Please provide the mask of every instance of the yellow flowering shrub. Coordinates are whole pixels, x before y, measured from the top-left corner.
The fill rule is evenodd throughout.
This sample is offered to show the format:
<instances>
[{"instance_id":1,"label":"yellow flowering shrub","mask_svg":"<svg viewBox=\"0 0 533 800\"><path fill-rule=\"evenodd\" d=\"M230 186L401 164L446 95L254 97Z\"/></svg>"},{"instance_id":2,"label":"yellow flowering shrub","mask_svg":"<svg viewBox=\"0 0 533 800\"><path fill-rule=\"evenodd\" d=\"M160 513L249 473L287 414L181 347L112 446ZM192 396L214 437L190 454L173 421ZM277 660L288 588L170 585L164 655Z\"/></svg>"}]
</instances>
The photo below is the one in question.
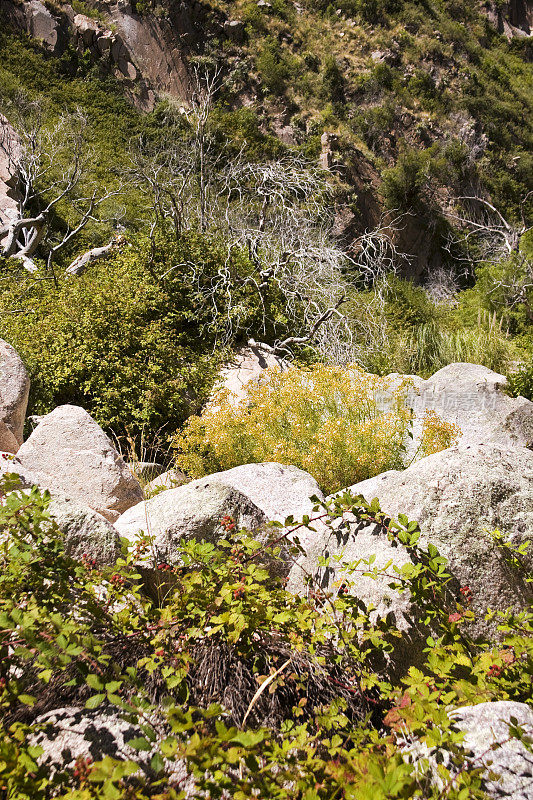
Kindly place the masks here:
<instances>
[{"instance_id":1,"label":"yellow flowering shrub","mask_svg":"<svg viewBox=\"0 0 533 800\"><path fill-rule=\"evenodd\" d=\"M177 453L177 467L194 478L243 464L271 461L298 466L313 475L323 490L330 493L391 469L404 467L405 441L412 413L404 404L408 383L393 388L387 379L366 373L354 366L348 368L322 365L303 368L292 367L283 371L265 371L260 382L248 384L246 399L240 402L226 390L220 392L201 416L191 417L173 443ZM442 450L447 444L438 447L439 428L433 425L435 438L431 445Z\"/></svg>"},{"instance_id":2,"label":"yellow flowering shrub","mask_svg":"<svg viewBox=\"0 0 533 800\"><path fill-rule=\"evenodd\" d=\"M460 427L452 423L446 422L439 418L435 411L431 410L426 410L423 422L420 450L420 455L425 456L430 455L457 444L459 438L462 433Z\"/></svg>"}]
</instances>

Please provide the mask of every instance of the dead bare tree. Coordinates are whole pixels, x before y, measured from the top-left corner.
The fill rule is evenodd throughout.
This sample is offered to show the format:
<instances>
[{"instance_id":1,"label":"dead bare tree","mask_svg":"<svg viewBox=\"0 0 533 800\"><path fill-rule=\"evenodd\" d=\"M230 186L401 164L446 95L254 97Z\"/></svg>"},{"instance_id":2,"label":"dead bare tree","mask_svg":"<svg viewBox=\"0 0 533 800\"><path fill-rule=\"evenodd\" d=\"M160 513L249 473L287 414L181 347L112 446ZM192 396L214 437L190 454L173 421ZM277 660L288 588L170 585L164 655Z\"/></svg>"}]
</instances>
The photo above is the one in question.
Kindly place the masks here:
<instances>
[{"instance_id":1,"label":"dead bare tree","mask_svg":"<svg viewBox=\"0 0 533 800\"><path fill-rule=\"evenodd\" d=\"M149 201L152 213L151 234L158 225L171 221L177 236L196 221L203 232L212 224L213 204L212 200L213 186L218 177L222 156L209 131L209 119L220 83L220 70L202 72L196 68L191 77L190 98L187 104L180 107L175 120L176 110L170 109L166 124L166 134L163 140L155 143L146 141L142 138L132 145L131 168L127 172L129 178L134 180Z\"/></svg>"},{"instance_id":2,"label":"dead bare tree","mask_svg":"<svg viewBox=\"0 0 533 800\"><path fill-rule=\"evenodd\" d=\"M530 251L521 247L525 236L533 229L526 221L526 208L533 194L529 192L523 199L521 205L521 223L511 223L488 199L478 196L468 196L456 198L464 210L460 212L450 210L448 217L460 232L450 241L449 249L454 252L455 257L467 263L472 273L482 264L491 266L491 284L488 288L488 296L494 306L500 306L502 312L522 304L529 318L533 321L533 262Z\"/></svg>"},{"instance_id":3,"label":"dead bare tree","mask_svg":"<svg viewBox=\"0 0 533 800\"><path fill-rule=\"evenodd\" d=\"M347 362L360 356L363 348L359 329L354 333L353 320L343 311L351 284L375 287L373 303L368 304L370 315L361 312L360 317L371 316L364 323L366 345L379 316L378 305L382 308L387 280L395 271L400 259L393 242L396 221L383 219L375 229L364 233L353 243L349 253L339 247L333 235L334 213L333 189L324 171L293 152L273 162L249 163L242 156L228 164L219 179L217 201L218 224L228 244L228 259L203 293L212 303L216 314L221 297L228 312L227 340L234 336L233 326L240 323L239 315L230 312L239 302L231 271L229 255L236 247L246 251L253 269L240 283L240 288L248 286L256 293L263 311L263 332L273 325L268 298L279 294L284 300L284 315L290 322L291 336L274 341L274 351L291 357L294 346L305 344L316 349L325 360Z\"/></svg>"},{"instance_id":4,"label":"dead bare tree","mask_svg":"<svg viewBox=\"0 0 533 800\"><path fill-rule=\"evenodd\" d=\"M224 344L252 332L243 330L242 291L248 289L255 294L262 312L262 331L291 328L291 335L275 341L274 348L287 355L295 345L320 343L321 354L328 359L327 342L321 331L328 330L332 339L329 355L335 360L340 352L353 354L353 332L342 310L346 299L347 276L355 274L360 283L382 287L399 260L393 244L394 220L383 221L372 231L365 232L347 253L338 245L333 236L334 200L328 173L296 153L290 153L276 160L251 163L242 151L235 157L214 141L209 130L209 119L220 80L219 72L194 76L192 101L181 112L173 137L171 121L164 142L154 147L139 143L135 151L130 174L149 200L152 211L152 233L159 223L170 224L178 236L187 227L198 226L202 231L213 229L221 233L227 245L227 257L214 276L207 277L201 265L177 264L165 271L165 276L176 269L187 271L216 318L226 320ZM233 274L232 257L236 251L247 252L251 268L245 276ZM286 321L277 323L272 312L272 300L274 296L283 298L283 316Z\"/></svg>"},{"instance_id":5,"label":"dead bare tree","mask_svg":"<svg viewBox=\"0 0 533 800\"><path fill-rule=\"evenodd\" d=\"M453 211L448 211L448 216L459 228L462 232L464 242L469 245L472 240L476 245L483 260L499 260L503 257L519 252L522 237L532 228L526 224L525 211L527 204L533 192L529 192L521 202L521 224L517 225L506 220L502 213L488 200L480 196L461 196L455 199L462 205L464 211L460 213Z\"/></svg>"},{"instance_id":6,"label":"dead bare tree","mask_svg":"<svg viewBox=\"0 0 533 800\"><path fill-rule=\"evenodd\" d=\"M96 185L90 176L93 155L86 143L87 121L80 111L64 115L52 126L46 124L39 103L26 103L22 98L17 116L13 121L16 136L10 126L0 123L0 151L15 184L13 194L16 204L16 211L0 228L0 255L18 259L29 272L36 272L38 268L33 257L39 252L45 260L47 269L54 277L54 262L59 252L70 244L90 222L101 223L118 217L117 209L113 209L110 215L103 213L112 198L120 194L120 189L107 190ZM58 211L65 212L65 224L60 231L54 229L53 218ZM73 267L77 259L67 269L68 274L79 274L80 268ZM98 254L93 253L93 261Z\"/></svg>"}]
</instances>

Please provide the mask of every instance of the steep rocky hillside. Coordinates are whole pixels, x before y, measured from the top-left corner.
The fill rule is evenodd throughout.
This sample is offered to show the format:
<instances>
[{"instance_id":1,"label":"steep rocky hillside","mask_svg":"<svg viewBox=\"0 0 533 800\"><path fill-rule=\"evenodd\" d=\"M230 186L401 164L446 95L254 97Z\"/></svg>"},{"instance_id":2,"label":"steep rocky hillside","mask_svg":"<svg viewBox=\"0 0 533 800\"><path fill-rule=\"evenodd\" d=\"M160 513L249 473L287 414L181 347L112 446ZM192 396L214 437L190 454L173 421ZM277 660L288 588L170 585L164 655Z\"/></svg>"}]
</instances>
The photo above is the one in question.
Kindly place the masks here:
<instances>
[{"instance_id":1,"label":"steep rocky hillside","mask_svg":"<svg viewBox=\"0 0 533 800\"><path fill-rule=\"evenodd\" d=\"M505 216L517 221L531 206L525 200L531 187L531 46L529 37L533 6L525 0L510 3L395 0L341 0L337 3L239 0L235 2L91 2L69 4L1 0L0 11L14 30L25 30L38 42L44 53L75 70L91 68L115 76L129 100L144 112L169 99L186 104L191 96L194 71L217 70L219 100L226 109L250 108L262 129L330 168L337 180L337 233L348 246L363 229L375 226L385 210L391 219L408 212L394 237L400 251L406 254L403 273L420 281L453 261L449 254L450 216L456 197L471 195L491 199Z\"/></svg>"}]
</instances>

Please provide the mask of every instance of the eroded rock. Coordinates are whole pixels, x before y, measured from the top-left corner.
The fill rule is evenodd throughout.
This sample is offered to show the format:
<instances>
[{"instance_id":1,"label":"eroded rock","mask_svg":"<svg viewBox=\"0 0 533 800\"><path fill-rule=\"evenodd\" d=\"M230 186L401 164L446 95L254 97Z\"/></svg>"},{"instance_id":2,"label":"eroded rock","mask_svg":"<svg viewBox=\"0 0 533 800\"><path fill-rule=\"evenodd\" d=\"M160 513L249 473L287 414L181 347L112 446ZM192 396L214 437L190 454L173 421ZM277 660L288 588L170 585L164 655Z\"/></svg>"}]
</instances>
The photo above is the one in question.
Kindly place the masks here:
<instances>
[{"instance_id":1,"label":"eroded rock","mask_svg":"<svg viewBox=\"0 0 533 800\"><path fill-rule=\"evenodd\" d=\"M158 749L158 739L164 738L168 730L163 721L152 716L151 720L156 739L150 751L140 750L128 745L131 740L146 736L140 726L124 719L114 710L109 708L92 711L73 706L56 709L40 716L34 722L43 729L30 735L31 745L42 747L43 753L38 758L38 764L47 766L52 775L73 769L77 761L96 762L108 757L121 761L133 760L139 765L139 772L154 780L156 776L151 767L150 761ZM188 775L184 761L178 759L164 762L164 769L170 785L177 791L184 790L186 799L195 797L194 780Z\"/></svg>"},{"instance_id":2,"label":"eroded rock","mask_svg":"<svg viewBox=\"0 0 533 800\"><path fill-rule=\"evenodd\" d=\"M290 514L297 518L311 512L313 504L309 499L311 495L322 496L314 479L300 469L273 463L246 465L211 475L175 488L166 490L128 510L114 524L119 533L133 543L146 534L154 538L153 547L145 561L145 566L150 570L163 561L172 565L180 562L179 550L183 543L191 539L215 543L225 534L221 519L227 515L234 519L237 529L242 527L255 532L260 540L266 542L269 535L265 528L267 522L275 520L284 521ZM272 560L266 555L266 560L274 573L286 576L293 559L284 547L279 559Z\"/></svg>"},{"instance_id":3,"label":"eroded rock","mask_svg":"<svg viewBox=\"0 0 533 800\"><path fill-rule=\"evenodd\" d=\"M533 453L525 448L509 450L500 446L477 445L468 447L454 447L420 460L403 472L391 472L351 487L352 494L363 494L369 502L376 495L383 510L394 518L401 514L420 523L422 534L421 544L433 543L449 562L448 569L454 578L448 586L451 602L463 599L459 590L467 585L472 593L471 607L476 613L476 621L469 627L473 636L493 635L495 630L483 619L487 608L524 610L533 599L530 585L526 581L527 561L524 570L513 567L491 532L497 529L514 545L519 545L533 536ZM307 554L291 569L288 586L295 593L306 592L306 574L312 574L323 587L333 591L343 579L354 582L350 590L366 603L376 605L379 617L390 613L404 636L397 649L396 661L405 669L416 655L416 643L424 633L416 623L417 612L411 608L409 598L388 587L391 580L381 576L377 581L361 576L359 571L347 577L346 570L332 558L342 554L341 562L348 563L376 555L375 566L383 566L390 558L399 568L411 558L406 549L388 541L386 535L372 526L360 526L348 518L333 531L323 525L299 537ZM319 558L332 556L329 567L319 567Z\"/></svg>"},{"instance_id":4,"label":"eroded rock","mask_svg":"<svg viewBox=\"0 0 533 800\"><path fill-rule=\"evenodd\" d=\"M16 452L23 439L23 431L30 386L29 376L20 357L11 345L0 339L0 419L5 425L12 437L5 431L2 438L5 444L10 444L15 449L1 448L10 452ZM17 445L13 445L13 437Z\"/></svg>"},{"instance_id":5,"label":"eroded rock","mask_svg":"<svg viewBox=\"0 0 533 800\"><path fill-rule=\"evenodd\" d=\"M442 420L458 425L461 430L460 446L493 443L512 448L526 446L533 443L533 402L521 397L513 398L506 394L507 378L483 366L466 363L455 363L441 369L426 381L419 382L409 394L408 401L415 413L414 442L419 443L425 410L433 410Z\"/></svg>"},{"instance_id":6,"label":"eroded rock","mask_svg":"<svg viewBox=\"0 0 533 800\"><path fill-rule=\"evenodd\" d=\"M496 800L507 798L511 800L530 800L533 789L533 754L520 740L511 736L510 729L516 723L530 740L533 735L533 709L523 703L508 701L482 703L457 709L451 715L457 727L465 733L463 745L473 758L473 766L484 765L487 775L485 789L488 795ZM497 780L488 779L488 772L494 772L499 776Z\"/></svg>"},{"instance_id":7,"label":"eroded rock","mask_svg":"<svg viewBox=\"0 0 533 800\"><path fill-rule=\"evenodd\" d=\"M38 485L63 494L88 506L113 522L126 510L142 500L143 495L140 484L132 474L106 434L85 410L76 406L64 405L45 416L18 452L13 471L17 471L17 464L30 471L34 476Z\"/></svg>"},{"instance_id":8,"label":"eroded rock","mask_svg":"<svg viewBox=\"0 0 533 800\"><path fill-rule=\"evenodd\" d=\"M65 538L65 548L68 555L77 560L81 560L85 555L99 565L114 565L121 552L119 535L113 525L101 515L89 508L76 501L55 493L52 497L48 510L57 523Z\"/></svg>"}]
</instances>

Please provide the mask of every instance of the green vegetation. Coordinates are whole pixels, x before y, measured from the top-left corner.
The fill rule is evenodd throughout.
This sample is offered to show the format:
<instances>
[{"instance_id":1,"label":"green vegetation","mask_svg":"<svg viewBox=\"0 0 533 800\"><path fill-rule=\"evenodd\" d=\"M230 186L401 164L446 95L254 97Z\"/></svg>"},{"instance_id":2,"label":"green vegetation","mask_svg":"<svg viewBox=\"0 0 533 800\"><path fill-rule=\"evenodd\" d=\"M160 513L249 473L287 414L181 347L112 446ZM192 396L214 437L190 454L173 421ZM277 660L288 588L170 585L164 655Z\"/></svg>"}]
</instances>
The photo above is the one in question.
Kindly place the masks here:
<instances>
[{"instance_id":1,"label":"green vegetation","mask_svg":"<svg viewBox=\"0 0 533 800\"><path fill-rule=\"evenodd\" d=\"M162 100L150 114L136 111L104 63L71 45L57 58L28 37L0 30L0 111L16 122L26 107L42 115L45 136L65 114L83 120L87 176L49 213L31 275L10 251L0 258L0 335L16 347L31 373L30 413L44 413L65 402L81 405L124 446L165 455L173 441L178 463L192 478L249 462L276 461L302 466L329 493L391 468L404 468L410 414L402 402L405 386L391 392L389 410L380 405L390 371L428 376L451 361L471 361L510 374L510 393L533 399L533 239L530 231L531 199L531 41L503 39L488 23L480 3L455 0L301 0L298 8L289 0L211 0L210 7L246 24L242 46L207 27L201 53L187 53L191 66L222 66L219 89L210 96L201 77L190 103ZM407 549L412 561L378 570L373 555L348 566L348 578L327 591L310 575L297 596L270 572L274 558L301 555L297 537L312 521L289 519L274 523L260 542L225 516L219 542L189 541L179 551L179 567L166 564L150 536L126 543L116 564L100 564L92 540L80 559L48 512L49 496L0 476L0 800L183 800L187 793L175 778L180 769L195 779L195 797L279 800L487 800L479 763L469 761L448 713L456 706L503 699L532 703L533 616L485 609L499 642L471 638L470 588L455 586L444 559L403 514L395 520L348 492L326 505L317 501L312 517L333 536L348 524L375 525L375 533ZM122 717L129 728L127 753L93 760L83 757L55 770L42 759L40 716L62 706ZM424 631L425 653L404 675L387 668L404 633L350 593L360 578L386 580L392 590L411 593L413 622ZM206 409L220 365L251 337L293 355L298 366L265 375L240 404L220 393ZM120 210L90 222L51 263L46 256L71 229L87 186L114 191ZM460 431L428 413L418 456L450 446ZM491 536L510 570L526 571L526 543L516 546L496 530ZM112 240L112 249L77 278L64 273L74 257ZM169 0L138 0L133 6L140 15L171 18ZM437 752L436 765L409 757L404 746L411 737ZM69 130L49 170L52 181L69 163ZM331 170L316 168L324 132L331 134ZM90 4L74 0L74 11L107 18ZM34 212L47 191L37 180ZM514 725L508 735L532 745ZM427 264L413 264L426 251Z\"/></svg>"},{"instance_id":2,"label":"green vegetation","mask_svg":"<svg viewBox=\"0 0 533 800\"><path fill-rule=\"evenodd\" d=\"M0 793L11 800L117 800L182 797L173 768L180 759L199 792L212 796L279 798L283 800L320 800L344 792L346 797L388 800L392 797L485 798L479 763L465 761L461 734L452 728L448 710L453 706L505 699L531 703L532 623L530 615L497 614L502 639L497 646L469 639L468 626L473 617L467 592L451 600L446 563L434 547L420 548L418 526L404 518L389 521L377 506L347 495L326 507L317 503L315 515L330 526L347 514L377 525L383 534L404 544L412 554L412 565L389 569L392 585L411 593L416 611L430 628L424 662L396 681L387 679L375 665L379 654L390 653L399 634L386 620L372 622L370 612L346 590L332 597L313 584L307 596L292 596L264 569L265 547L225 519L226 534L216 545L192 541L182 547L182 567L165 572L158 605L145 597L134 562L149 544L141 542L110 567L98 566L88 554L80 561L68 554L61 534L47 513L48 495L12 491L17 483L6 477L0 485L6 497L0 509L0 523L4 536L0 557ZM44 748L31 737L40 730L39 715L59 706L77 706L84 714L110 713L127 720L129 752L96 760L81 758L54 769L40 758ZM439 751L438 781L432 780L428 763L407 758L404 745L406 734ZM353 573L376 578L379 573L370 559L352 564ZM280 528L274 530L271 551L280 550ZM524 739L520 727L509 734ZM287 519L291 531L299 526Z\"/></svg>"},{"instance_id":3,"label":"green vegetation","mask_svg":"<svg viewBox=\"0 0 533 800\"><path fill-rule=\"evenodd\" d=\"M12 342L27 364L33 379L32 407L36 413L46 412L63 402L82 405L102 424L121 436L128 432L132 437L144 432L171 434L205 401L224 350L221 344L225 316L223 306L219 306L220 320L213 320L213 308L204 298L202 291L216 274L221 261L227 258L223 242L214 237L188 234L175 243L161 244L154 252L148 244L124 245L120 253L94 268L78 279L62 279L57 288L25 278L18 269L3 276L3 308L16 308L18 313L2 315L0 334ZM250 291L244 288L235 301L235 314L252 325L256 307ZM237 274L245 274L248 264L246 257L235 250L227 267ZM171 268L173 264L190 265L189 270Z\"/></svg>"}]
</instances>

